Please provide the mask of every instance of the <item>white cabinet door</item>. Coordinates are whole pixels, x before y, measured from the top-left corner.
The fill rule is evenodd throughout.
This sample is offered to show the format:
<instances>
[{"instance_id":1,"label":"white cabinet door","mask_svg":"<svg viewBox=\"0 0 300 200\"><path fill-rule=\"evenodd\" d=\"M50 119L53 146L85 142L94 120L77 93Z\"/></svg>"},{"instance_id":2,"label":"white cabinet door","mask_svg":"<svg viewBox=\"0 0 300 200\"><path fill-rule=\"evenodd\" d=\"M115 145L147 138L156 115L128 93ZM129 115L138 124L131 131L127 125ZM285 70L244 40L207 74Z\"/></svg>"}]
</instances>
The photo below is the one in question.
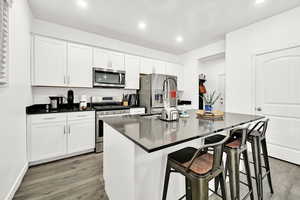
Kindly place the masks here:
<instances>
[{"instance_id":1,"label":"white cabinet door","mask_svg":"<svg viewBox=\"0 0 300 200\"><path fill-rule=\"evenodd\" d=\"M273 157L300 165L300 104L299 73L300 75L300 48L298 47L263 54L256 57L255 78L256 93L255 94L256 114L264 116L270 119L266 135L267 138L269 155Z\"/></svg>"},{"instance_id":2,"label":"white cabinet door","mask_svg":"<svg viewBox=\"0 0 300 200\"><path fill-rule=\"evenodd\" d=\"M153 60L145 58L141 58L141 60L140 73L145 74L152 74L153 72L154 64Z\"/></svg>"},{"instance_id":3,"label":"white cabinet door","mask_svg":"<svg viewBox=\"0 0 300 200\"><path fill-rule=\"evenodd\" d=\"M125 61L126 79L126 89L139 89L139 82L140 64L140 58L136 56L125 55Z\"/></svg>"},{"instance_id":4,"label":"white cabinet door","mask_svg":"<svg viewBox=\"0 0 300 200\"><path fill-rule=\"evenodd\" d=\"M97 48L93 48L93 66L97 68L105 68L103 69L111 68L111 66L109 66L109 52L102 49Z\"/></svg>"},{"instance_id":5,"label":"white cabinet door","mask_svg":"<svg viewBox=\"0 0 300 200\"><path fill-rule=\"evenodd\" d=\"M86 114L81 114L83 119L79 119L81 118L80 114L78 114L78 118L73 118L73 120L69 119L68 124L68 135L69 133L68 142L68 154L84 151L89 150L95 148L95 116L93 112L93 118L86 118L84 115Z\"/></svg>"},{"instance_id":6,"label":"white cabinet door","mask_svg":"<svg viewBox=\"0 0 300 200\"><path fill-rule=\"evenodd\" d=\"M66 140L67 136L66 131L66 117L59 117L56 115L46 114L45 118L39 118L39 122L31 124L31 128L29 134L28 140L29 160L32 162L41 160L48 159L65 155L67 152L67 144Z\"/></svg>"},{"instance_id":7,"label":"white cabinet door","mask_svg":"<svg viewBox=\"0 0 300 200\"><path fill-rule=\"evenodd\" d=\"M32 75L32 85L37 86L66 86L66 80L67 58L67 43L63 41L48 38L39 36L34 36L34 41Z\"/></svg>"},{"instance_id":8,"label":"white cabinet door","mask_svg":"<svg viewBox=\"0 0 300 200\"><path fill-rule=\"evenodd\" d=\"M166 63L165 73L166 75L177 76L177 78L179 73L178 70L178 66L177 68L176 64L170 63Z\"/></svg>"},{"instance_id":9,"label":"white cabinet door","mask_svg":"<svg viewBox=\"0 0 300 200\"><path fill-rule=\"evenodd\" d=\"M111 65L112 69L117 70L125 70L125 58L124 54L119 53L115 52L110 52L110 67Z\"/></svg>"},{"instance_id":10,"label":"white cabinet door","mask_svg":"<svg viewBox=\"0 0 300 200\"><path fill-rule=\"evenodd\" d=\"M177 89L182 91L183 89L183 84L184 80L182 79L184 79L183 74L183 67L181 65L172 63L167 63L166 68L166 74L169 75L176 76L177 78Z\"/></svg>"},{"instance_id":11,"label":"white cabinet door","mask_svg":"<svg viewBox=\"0 0 300 200\"><path fill-rule=\"evenodd\" d=\"M92 87L92 62L93 60L92 47L77 44L69 43L68 46L68 70L69 74L68 81L68 85L71 87Z\"/></svg>"},{"instance_id":12,"label":"white cabinet door","mask_svg":"<svg viewBox=\"0 0 300 200\"><path fill-rule=\"evenodd\" d=\"M166 72L166 63L162 61L154 60L154 67L152 73L159 74L165 74Z\"/></svg>"}]
</instances>

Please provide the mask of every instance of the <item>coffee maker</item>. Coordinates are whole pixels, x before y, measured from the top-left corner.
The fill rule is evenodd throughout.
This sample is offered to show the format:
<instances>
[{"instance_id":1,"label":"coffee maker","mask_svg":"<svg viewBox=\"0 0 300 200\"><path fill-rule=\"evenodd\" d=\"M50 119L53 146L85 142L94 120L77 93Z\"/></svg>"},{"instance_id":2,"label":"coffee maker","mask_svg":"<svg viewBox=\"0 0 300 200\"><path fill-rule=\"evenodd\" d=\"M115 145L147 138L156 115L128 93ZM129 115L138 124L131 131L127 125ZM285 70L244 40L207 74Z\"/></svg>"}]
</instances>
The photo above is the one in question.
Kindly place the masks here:
<instances>
[{"instance_id":1,"label":"coffee maker","mask_svg":"<svg viewBox=\"0 0 300 200\"><path fill-rule=\"evenodd\" d=\"M68 90L67 97L68 106L69 108L73 108L74 106L74 94L73 90Z\"/></svg>"}]
</instances>

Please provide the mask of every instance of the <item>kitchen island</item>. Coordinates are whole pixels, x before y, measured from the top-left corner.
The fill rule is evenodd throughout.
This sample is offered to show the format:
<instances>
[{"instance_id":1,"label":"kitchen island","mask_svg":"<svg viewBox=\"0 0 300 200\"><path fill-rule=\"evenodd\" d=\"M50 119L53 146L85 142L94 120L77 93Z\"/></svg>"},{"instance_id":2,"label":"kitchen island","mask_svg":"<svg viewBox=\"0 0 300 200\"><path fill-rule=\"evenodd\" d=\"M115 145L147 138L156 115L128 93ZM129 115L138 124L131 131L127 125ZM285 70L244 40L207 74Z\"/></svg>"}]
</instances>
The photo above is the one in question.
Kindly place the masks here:
<instances>
[{"instance_id":1,"label":"kitchen island","mask_svg":"<svg viewBox=\"0 0 300 200\"><path fill-rule=\"evenodd\" d=\"M166 162L168 154L175 151L188 146L199 148L204 142L204 138L219 133L225 134L231 129L263 119L262 116L249 115L230 113L226 113L223 120L215 121L199 119L195 114L195 110L188 111L190 118L182 118L174 122L165 122L158 119L157 116L126 116L114 118L104 118L104 173L105 189L110 200L161 200ZM168 200L179 199L185 192L185 178L179 174L171 174L168 195Z\"/></svg>"}]
</instances>

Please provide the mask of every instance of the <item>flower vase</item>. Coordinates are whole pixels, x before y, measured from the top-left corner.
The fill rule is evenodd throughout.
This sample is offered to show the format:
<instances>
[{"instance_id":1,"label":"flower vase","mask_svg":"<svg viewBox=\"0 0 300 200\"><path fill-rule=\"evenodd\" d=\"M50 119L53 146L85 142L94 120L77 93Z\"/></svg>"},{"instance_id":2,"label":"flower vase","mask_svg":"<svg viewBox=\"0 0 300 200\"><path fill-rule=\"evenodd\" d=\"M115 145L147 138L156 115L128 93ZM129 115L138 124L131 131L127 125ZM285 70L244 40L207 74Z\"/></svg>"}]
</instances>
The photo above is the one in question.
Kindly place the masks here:
<instances>
[{"instance_id":1,"label":"flower vase","mask_svg":"<svg viewBox=\"0 0 300 200\"><path fill-rule=\"evenodd\" d=\"M205 111L209 113L211 113L213 109L212 106L213 105L205 105Z\"/></svg>"}]
</instances>

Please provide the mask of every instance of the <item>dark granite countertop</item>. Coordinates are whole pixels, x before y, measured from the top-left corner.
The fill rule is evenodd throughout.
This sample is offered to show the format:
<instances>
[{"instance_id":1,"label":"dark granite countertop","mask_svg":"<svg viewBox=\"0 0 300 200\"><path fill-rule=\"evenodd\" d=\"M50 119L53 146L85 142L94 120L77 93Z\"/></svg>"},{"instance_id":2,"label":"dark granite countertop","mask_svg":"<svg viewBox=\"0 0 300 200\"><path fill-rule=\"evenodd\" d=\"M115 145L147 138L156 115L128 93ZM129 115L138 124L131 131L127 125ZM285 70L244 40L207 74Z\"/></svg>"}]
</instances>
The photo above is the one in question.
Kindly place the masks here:
<instances>
[{"instance_id":1,"label":"dark granite countertop","mask_svg":"<svg viewBox=\"0 0 300 200\"><path fill-rule=\"evenodd\" d=\"M106 123L129 139L149 153L182 143L206 136L242 125L256 121L265 118L262 116L249 115L233 113L226 113L223 120L216 121L199 119L196 114L196 110L191 110L187 112L190 114L190 118L180 118L179 121L171 122L166 122L162 121L155 116L127 116L107 118L102 119Z\"/></svg>"},{"instance_id":2,"label":"dark granite countertop","mask_svg":"<svg viewBox=\"0 0 300 200\"><path fill-rule=\"evenodd\" d=\"M95 111L94 109L89 106L88 107L86 110L80 110L79 108L79 104L75 104L72 108L68 107L65 103L62 107L62 108L56 110L48 109L47 111L46 106L46 104L37 104L35 105L34 105L26 107L26 113L31 115L34 114L51 114L56 113L73 112L82 112L91 111Z\"/></svg>"},{"instance_id":3,"label":"dark granite countertop","mask_svg":"<svg viewBox=\"0 0 300 200\"><path fill-rule=\"evenodd\" d=\"M48 104L37 104L30 106L26 107L26 112L28 115L39 114L51 114L55 113L74 112L81 112L92 111L96 111L96 109L95 109L88 104L88 108L85 110L80 110L79 108L79 104L77 103L72 107L70 108L67 104L63 104L62 108L56 110L48 109L47 111L46 106ZM111 107L99 106L98 109L101 110L108 110L117 109L115 108ZM130 106L132 107L127 107L128 109L133 108L143 108L145 107L137 106ZM103 109L100 108L103 107Z\"/></svg>"}]
</instances>

